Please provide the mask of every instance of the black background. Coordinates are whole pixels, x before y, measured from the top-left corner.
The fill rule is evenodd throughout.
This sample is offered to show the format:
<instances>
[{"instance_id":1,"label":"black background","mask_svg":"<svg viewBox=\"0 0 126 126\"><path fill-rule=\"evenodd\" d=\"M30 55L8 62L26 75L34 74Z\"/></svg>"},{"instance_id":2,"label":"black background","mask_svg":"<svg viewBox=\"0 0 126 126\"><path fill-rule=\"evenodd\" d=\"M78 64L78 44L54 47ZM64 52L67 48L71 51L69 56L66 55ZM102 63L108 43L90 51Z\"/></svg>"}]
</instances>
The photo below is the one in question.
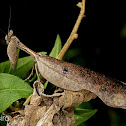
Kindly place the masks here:
<instances>
[{"instance_id":1,"label":"black background","mask_svg":"<svg viewBox=\"0 0 126 126\"><path fill-rule=\"evenodd\" d=\"M78 16L80 9L75 5L79 2L76 0L51 0L41 1L37 0L33 1L29 0L0 0L0 28L7 33L8 29L10 13L10 5L11 7L11 21L10 25L12 30L13 30L15 35L26 45L30 48L37 52L43 51L50 52L54 44L57 34L59 34L61 38L63 45L69 36L72 29ZM78 31L79 36L78 39L73 42L70 48L80 48L83 57L86 61L86 67L106 74L119 80L126 82L126 62L125 58L126 52L125 38L120 38L120 41L118 35L118 23L117 23L119 15L118 12L119 5L116 1L86 0L86 17L82 21ZM119 116L118 123L120 122L125 125L125 121L123 119L125 115L126 118L125 110L119 109L114 109L106 106L102 101L98 99L91 101L93 105L93 108L97 108L98 110L97 114L87 121L88 125L91 125L91 123L98 125L112 125L112 118L107 116L110 110ZM0 62L8 60L6 52L7 45L5 43L4 39L5 35L0 31ZM122 9L121 18L120 25L120 30L123 25L125 18L125 10ZM26 56L27 54L21 51L20 56ZM120 5L123 9L123 4ZM122 120L120 119L122 115Z\"/></svg>"},{"instance_id":2,"label":"black background","mask_svg":"<svg viewBox=\"0 0 126 126\"><path fill-rule=\"evenodd\" d=\"M4 30L7 34L8 30L10 12L10 5L11 7L11 28L16 36L26 45L30 48L37 52L41 51L45 51L50 52L54 44L57 34L59 34L63 43L65 43L70 34L71 31L74 25L80 10L76 5L77 1L72 0L66 1L59 0L51 1L39 1L21 0L15 1L17 0L8 1L4 0L4 2L0 3L0 28ZM108 2L102 1L86 1L86 18L83 19L78 32L79 38L73 42L71 48L76 47L82 48L82 53L84 58L86 58L88 63L87 66L102 72L102 71L116 77L117 78L126 80L123 77L126 69L125 67L125 43L122 41L120 42L117 35L117 12L116 6ZM4 61L8 59L6 52L6 45L4 45L0 44L0 57L0 61ZM96 57L96 49L100 49L100 55ZM91 64L92 60L93 59L97 60L95 64ZM0 37L4 39L4 35L1 31ZM0 42L3 43L5 42Z\"/></svg>"}]
</instances>

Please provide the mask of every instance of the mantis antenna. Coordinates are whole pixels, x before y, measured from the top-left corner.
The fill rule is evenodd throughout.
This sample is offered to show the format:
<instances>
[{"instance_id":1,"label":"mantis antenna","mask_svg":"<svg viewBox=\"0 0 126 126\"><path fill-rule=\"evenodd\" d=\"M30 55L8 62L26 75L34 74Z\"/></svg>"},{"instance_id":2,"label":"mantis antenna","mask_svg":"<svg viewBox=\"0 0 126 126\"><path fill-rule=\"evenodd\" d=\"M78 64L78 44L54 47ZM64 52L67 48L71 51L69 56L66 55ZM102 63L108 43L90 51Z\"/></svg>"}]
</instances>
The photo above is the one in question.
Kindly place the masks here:
<instances>
[{"instance_id":1,"label":"mantis antenna","mask_svg":"<svg viewBox=\"0 0 126 126\"><path fill-rule=\"evenodd\" d=\"M10 8L10 14L9 21L8 30L8 34L10 29L11 15L11 5Z\"/></svg>"},{"instance_id":2,"label":"mantis antenna","mask_svg":"<svg viewBox=\"0 0 126 126\"><path fill-rule=\"evenodd\" d=\"M8 34L10 30L10 28L11 16L11 5L10 8L10 14L9 21L8 30ZM4 30L0 28L0 30L3 34L7 35L7 34Z\"/></svg>"}]
</instances>

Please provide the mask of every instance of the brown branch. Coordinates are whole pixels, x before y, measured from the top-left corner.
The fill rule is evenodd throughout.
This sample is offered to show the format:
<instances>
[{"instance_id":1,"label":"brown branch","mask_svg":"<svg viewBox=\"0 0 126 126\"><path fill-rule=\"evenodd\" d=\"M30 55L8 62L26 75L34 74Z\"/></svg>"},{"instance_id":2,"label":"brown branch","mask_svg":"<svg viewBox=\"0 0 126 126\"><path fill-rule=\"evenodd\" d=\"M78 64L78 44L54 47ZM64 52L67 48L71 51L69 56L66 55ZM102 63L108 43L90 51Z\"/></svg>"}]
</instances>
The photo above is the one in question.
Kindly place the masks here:
<instances>
[{"instance_id":1,"label":"brown branch","mask_svg":"<svg viewBox=\"0 0 126 126\"><path fill-rule=\"evenodd\" d=\"M80 8L81 8L79 15L73 29L68 39L67 38L67 42L65 44L57 57L57 59L61 60L66 52L73 41L73 40L78 38L78 36L77 32L82 19L83 19L85 11L85 1L87 0L82 0L82 2L80 2L76 5Z\"/></svg>"}]
</instances>

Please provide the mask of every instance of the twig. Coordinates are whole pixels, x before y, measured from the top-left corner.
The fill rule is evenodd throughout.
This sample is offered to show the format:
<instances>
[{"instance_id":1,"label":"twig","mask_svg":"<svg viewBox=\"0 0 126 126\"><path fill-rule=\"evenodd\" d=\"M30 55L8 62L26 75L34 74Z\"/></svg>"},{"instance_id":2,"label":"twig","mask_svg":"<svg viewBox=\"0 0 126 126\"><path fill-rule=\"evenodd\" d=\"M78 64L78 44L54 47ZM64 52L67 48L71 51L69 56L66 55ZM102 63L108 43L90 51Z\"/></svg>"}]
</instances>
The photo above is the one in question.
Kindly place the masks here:
<instances>
[{"instance_id":1,"label":"twig","mask_svg":"<svg viewBox=\"0 0 126 126\"><path fill-rule=\"evenodd\" d=\"M67 38L67 42L65 44L57 57L57 59L61 60L66 52L73 41L73 40L78 38L78 36L77 32L82 19L83 19L85 11L85 1L87 0L82 0L82 2L80 2L76 5L80 8L81 8L79 15L73 29L68 39Z\"/></svg>"}]
</instances>

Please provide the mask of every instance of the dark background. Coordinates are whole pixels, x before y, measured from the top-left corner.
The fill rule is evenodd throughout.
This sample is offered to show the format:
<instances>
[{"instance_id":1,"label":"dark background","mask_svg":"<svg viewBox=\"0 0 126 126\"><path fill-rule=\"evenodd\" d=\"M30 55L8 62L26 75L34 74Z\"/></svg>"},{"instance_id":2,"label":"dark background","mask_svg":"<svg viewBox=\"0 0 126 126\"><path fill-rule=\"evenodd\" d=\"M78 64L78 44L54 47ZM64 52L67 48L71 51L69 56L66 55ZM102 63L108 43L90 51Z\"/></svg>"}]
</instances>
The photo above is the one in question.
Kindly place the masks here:
<instances>
[{"instance_id":1,"label":"dark background","mask_svg":"<svg viewBox=\"0 0 126 126\"><path fill-rule=\"evenodd\" d=\"M121 1L120 16L120 41L118 35L118 23L117 23L119 16L118 9L120 4L115 1L87 0L86 3L86 14L85 12L86 17L82 21L80 27L78 31L79 36L78 39L73 42L70 49L75 48L79 48L81 51L81 56L83 60L84 58L85 63L80 65L87 67L91 69L105 74L111 77L116 78L119 80L126 82L126 62L125 58L126 52L126 16L125 5ZM35 0L37 1L25 0L0 0L0 29L4 30L7 34L8 30L10 11L10 5L11 7L11 21L10 25L12 30L13 30L15 35L26 45L30 48L37 52L43 51L50 52L54 44L57 34L59 34L61 38L63 45L69 36L72 29L78 16L80 9L76 5L78 2L78 0L53 0L55 1L49 0L43 1ZM117 109L111 108L107 106L98 98L90 102L92 108L99 110L92 118L87 121L87 126L92 124L100 126L100 125L111 126L126 126L126 111L121 109ZM4 38L5 36L1 30L0 33L0 62L8 60L6 52L7 45L5 43ZM20 53L20 57L28 55L21 51Z\"/></svg>"}]
</instances>

